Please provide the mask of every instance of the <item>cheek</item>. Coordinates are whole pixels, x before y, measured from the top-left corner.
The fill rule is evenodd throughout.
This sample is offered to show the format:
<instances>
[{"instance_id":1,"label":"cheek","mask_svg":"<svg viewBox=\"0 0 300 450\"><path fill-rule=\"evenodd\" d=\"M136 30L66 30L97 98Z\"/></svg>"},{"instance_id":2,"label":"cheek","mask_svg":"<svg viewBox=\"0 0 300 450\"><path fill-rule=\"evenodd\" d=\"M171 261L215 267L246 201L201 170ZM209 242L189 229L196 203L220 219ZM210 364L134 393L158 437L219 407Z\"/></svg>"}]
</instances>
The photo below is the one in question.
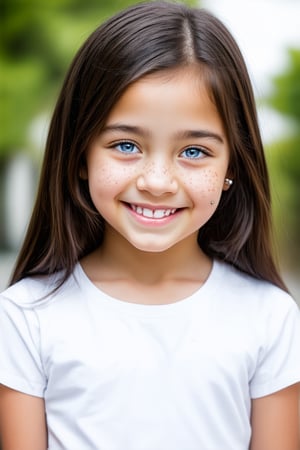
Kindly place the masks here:
<instances>
[{"instance_id":1,"label":"cheek","mask_svg":"<svg viewBox=\"0 0 300 450\"><path fill-rule=\"evenodd\" d=\"M211 169L202 169L204 170L194 172L190 174L184 174L184 183L188 189L190 189L197 194L200 194L206 196L216 195L221 193L223 184L223 180L219 174L215 171Z\"/></svg>"},{"instance_id":2,"label":"cheek","mask_svg":"<svg viewBox=\"0 0 300 450\"><path fill-rule=\"evenodd\" d=\"M99 187L97 188L103 192L106 191L111 191L111 189L120 187L127 183L135 176L136 172L133 168L128 165L127 167L116 165L110 163L108 164L99 164L92 172L89 176L90 184Z\"/></svg>"}]
</instances>

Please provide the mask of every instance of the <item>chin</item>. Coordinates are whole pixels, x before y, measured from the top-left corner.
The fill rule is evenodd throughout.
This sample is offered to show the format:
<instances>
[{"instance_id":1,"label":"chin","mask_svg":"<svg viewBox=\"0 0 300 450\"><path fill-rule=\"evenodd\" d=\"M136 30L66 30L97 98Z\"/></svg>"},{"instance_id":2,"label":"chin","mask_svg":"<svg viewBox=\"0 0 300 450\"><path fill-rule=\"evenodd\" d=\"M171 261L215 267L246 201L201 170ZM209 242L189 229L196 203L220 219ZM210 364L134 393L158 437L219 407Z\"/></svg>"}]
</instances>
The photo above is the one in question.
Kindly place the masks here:
<instances>
[{"instance_id":1,"label":"chin","mask_svg":"<svg viewBox=\"0 0 300 450\"><path fill-rule=\"evenodd\" d=\"M175 243L174 243L167 245L159 245L156 241L155 243L151 242L147 243L137 243L131 242L131 245L141 252L150 253L162 253L168 250L175 245L177 244Z\"/></svg>"}]
</instances>

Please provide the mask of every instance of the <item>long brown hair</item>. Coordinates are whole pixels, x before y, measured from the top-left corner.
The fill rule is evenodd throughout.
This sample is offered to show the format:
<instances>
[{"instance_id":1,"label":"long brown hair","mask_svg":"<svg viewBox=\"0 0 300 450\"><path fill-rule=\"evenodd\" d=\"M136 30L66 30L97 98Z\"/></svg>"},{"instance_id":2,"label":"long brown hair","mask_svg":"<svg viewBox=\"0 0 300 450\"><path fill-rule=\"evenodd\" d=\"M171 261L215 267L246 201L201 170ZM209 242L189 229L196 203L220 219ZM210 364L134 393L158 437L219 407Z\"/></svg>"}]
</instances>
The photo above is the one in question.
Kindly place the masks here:
<instances>
[{"instance_id":1,"label":"long brown hair","mask_svg":"<svg viewBox=\"0 0 300 450\"><path fill-rule=\"evenodd\" d=\"M78 176L85 163L85 153L91 141L101 130L111 109L129 85L144 75L189 64L197 64L224 124L231 153L229 171L234 183L230 190L223 193L220 203L214 215L199 231L199 244L208 255L227 261L254 277L267 280L286 289L276 267L272 253L269 181L257 119L253 93L246 67L238 46L229 32L219 20L203 9L192 9L178 3L160 2L138 3L116 15L96 29L78 52L68 72L55 108L49 132L36 202L29 227L12 278L13 283L25 277L63 271L63 282L69 276L78 260L101 244L104 234L104 222L91 201L87 183Z\"/></svg>"}]
</instances>

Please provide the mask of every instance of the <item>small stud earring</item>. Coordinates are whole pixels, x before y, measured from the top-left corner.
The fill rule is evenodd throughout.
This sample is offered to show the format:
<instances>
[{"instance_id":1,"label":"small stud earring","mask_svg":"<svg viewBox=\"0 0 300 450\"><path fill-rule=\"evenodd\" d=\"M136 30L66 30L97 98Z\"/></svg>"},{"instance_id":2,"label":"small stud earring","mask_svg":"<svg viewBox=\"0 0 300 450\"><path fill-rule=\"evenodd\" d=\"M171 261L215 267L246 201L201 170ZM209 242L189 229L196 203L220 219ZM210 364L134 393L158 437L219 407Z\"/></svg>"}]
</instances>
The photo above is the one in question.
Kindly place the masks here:
<instances>
[{"instance_id":1,"label":"small stud earring","mask_svg":"<svg viewBox=\"0 0 300 450\"><path fill-rule=\"evenodd\" d=\"M212 199L210 202L210 205L214 205L215 203Z\"/></svg>"},{"instance_id":2,"label":"small stud earring","mask_svg":"<svg viewBox=\"0 0 300 450\"><path fill-rule=\"evenodd\" d=\"M233 180L228 178L225 178L225 183L226 185L231 186L233 184Z\"/></svg>"}]
</instances>

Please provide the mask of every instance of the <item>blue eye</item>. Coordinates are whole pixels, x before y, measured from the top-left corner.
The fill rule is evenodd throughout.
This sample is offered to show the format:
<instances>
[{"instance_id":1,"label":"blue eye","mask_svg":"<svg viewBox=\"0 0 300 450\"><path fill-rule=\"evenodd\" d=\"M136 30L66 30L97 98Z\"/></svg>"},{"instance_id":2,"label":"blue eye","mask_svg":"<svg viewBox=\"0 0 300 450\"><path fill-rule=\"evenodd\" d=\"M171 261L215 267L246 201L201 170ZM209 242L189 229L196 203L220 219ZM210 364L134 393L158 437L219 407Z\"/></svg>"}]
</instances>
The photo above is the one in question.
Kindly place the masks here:
<instances>
[{"instance_id":1,"label":"blue eye","mask_svg":"<svg viewBox=\"0 0 300 450\"><path fill-rule=\"evenodd\" d=\"M115 145L115 148L118 150L122 153L130 153L128 154L136 153L139 151L135 144L132 143L127 141L125 143L125 141Z\"/></svg>"},{"instance_id":2,"label":"blue eye","mask_svg":"<svg viewBox=\"0 0 300 450\"><path fill-rule=\"evenodd\" d=\"M204 157L205 155L204 151L199 148L195 147L190 147L186 149L181 153L181 155L182 157L190 159L198 159Z\"/></svg>"}]
</instances>

